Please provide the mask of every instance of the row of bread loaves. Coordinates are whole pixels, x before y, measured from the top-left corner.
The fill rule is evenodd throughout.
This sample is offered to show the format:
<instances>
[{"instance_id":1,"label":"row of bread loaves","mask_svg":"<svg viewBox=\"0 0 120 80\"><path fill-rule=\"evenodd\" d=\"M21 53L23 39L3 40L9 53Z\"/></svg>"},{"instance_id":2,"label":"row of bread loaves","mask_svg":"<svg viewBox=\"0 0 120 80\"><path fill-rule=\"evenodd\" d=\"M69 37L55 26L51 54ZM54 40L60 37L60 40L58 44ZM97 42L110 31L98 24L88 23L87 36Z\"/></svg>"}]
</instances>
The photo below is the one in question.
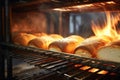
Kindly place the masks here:
<instances>
[{"instance_id":1,"label":"row of bread loaves","mask_svg":"<svg viewBox=\"0 0 120 80\"><path fill-rule=\"evenodd\" d=\"M19 44L20 45L33 47L40 48L53 51L61 52L70 53L83 57L91 58L95 58L105 60L113 61L118 62L120 62L120 40L115 41L110 43L104 39L97 37L96 36L85 39L83 37L76 35L72 35L64 38L60 35L56 34L50 34L50 35L43 33L38 33L30 34L24 33L20 33L14 37L13 40L15 44Z\"/></svg>"}]
</instances>

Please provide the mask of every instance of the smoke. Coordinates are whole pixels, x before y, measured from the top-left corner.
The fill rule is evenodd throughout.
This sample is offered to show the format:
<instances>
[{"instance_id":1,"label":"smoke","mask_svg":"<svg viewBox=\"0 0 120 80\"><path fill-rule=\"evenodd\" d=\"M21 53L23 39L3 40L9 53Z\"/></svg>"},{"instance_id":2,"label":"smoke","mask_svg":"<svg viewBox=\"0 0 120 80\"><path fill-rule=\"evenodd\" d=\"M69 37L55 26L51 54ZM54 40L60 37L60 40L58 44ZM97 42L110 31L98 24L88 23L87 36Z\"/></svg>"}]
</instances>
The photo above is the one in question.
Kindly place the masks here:
<instances>
[{"instance_id":1,"label":"smoke","mask_svg":"<svg viewBox=\"0 0 120 80\"><path fill-rule=\"evenodd\" d=\"M12 19L12 24L11 28L12 32L25 32L29 33L38 32L46 32L46 25L47 27L46 22L46 18L44 14L39 12L26 12L22 13L18 14L20 13L13 13L13 18L12 16L13 21Z\"/></svg>"}]
</instances>

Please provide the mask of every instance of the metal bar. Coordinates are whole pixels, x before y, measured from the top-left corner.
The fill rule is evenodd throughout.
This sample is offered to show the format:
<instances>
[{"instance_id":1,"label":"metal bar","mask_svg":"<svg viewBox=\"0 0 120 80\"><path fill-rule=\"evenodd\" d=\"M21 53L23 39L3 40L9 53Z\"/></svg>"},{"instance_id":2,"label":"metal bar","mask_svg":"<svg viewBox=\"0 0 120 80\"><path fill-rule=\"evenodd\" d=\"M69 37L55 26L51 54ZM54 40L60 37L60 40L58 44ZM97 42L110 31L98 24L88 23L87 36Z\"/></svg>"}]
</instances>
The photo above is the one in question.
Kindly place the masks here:
<instances>
[{"instance_id":1,"label":"metal bar","mask_svg":"<svg viewBox=\"0 0 120 80\"><path fill-rule=\"evenodd\" d=\"M73 65L73 63L68 63L70 64L65 64L55 67L54 68L50 70L49 74L42 76L44 77L36 78L38 79L42 80L40 79L44 80L48 80L49 77L58 77L57 79L54 80L62 79L60 80L65 80L60 78L59 77L61 77L57 74L61 74L58 72L61 70L67 69L66 68ZM52 79L53 80L55 78L52 78ZM51 80L51 79L50 79L50 80Z\"/></svg>"},{"instance_id":2,"label":"metal bar","mask_svg":"<svg viewBox=\"0 0 120 80\"><path fill-rule=\"evenodd\" d=\"M49 58L39 61L36 62L31 64L38 66L42 64L48 63L54 61L58 60L54 58Z\"/></svg>"},{"instance_id":3,"label":"metal bar","mask_svg":"<svg viewBox=\"0 0 120 80\"><path fill-rule=\"evenodd\" d=\"M65 77L66 75L67 79L71 79L70 80L75 78L73 77L80 75L80 74L84 74L84 73L88 72L89 69L92 69L90 68L86 69L88 70L81 70L78 68L72 70L71 71L64 74ZM80 66L80 68L83 67L85 66Z\"/></svg>"},{"instance_id":4,"label":"metal bar","mask_svg":"<svg viewBox=\"0 0 120 80\"><path fill-rule=\"evenodd\" d=\"M5 58L3 54L4 54L2 51L1 46L0 48L0 80L5 80ZM3 40L3 1L5 0L0 0L0 34L1 38L0 36L0 42L4 41Z\"/></svg>"},{"instance_id":5,"label":"metal bar","mask_svg":"<svg viewBox=\"0 0 120 80\"><path fill-rule=\"evenodd\" d=\"M33 63L38 62L42 60L49 58L47 57L41 57L37 58L33 59L35 58L31 59L28 59L30 58L23 60L28 63Z\"/></svg>"},{"instance_id":6,"label":"metal bar","mask_svg":"<svg viewBox=\"0 0 120 80\"><path fill-rule=\"evenodd\" d=\"M9 43L10 41L11 34L10 36L11 32L10 34L10 9L9 0L4 0L4 35L3 33L4 36L4 40L3 38L4 42ZM8 80L12 80L12 58L9 54L8 48L6 48L4 49L7 62L7 78Z\"/></svg>"},{"instance_id":7,"label":"metal bar","mask_svg":"<svg viewBox=\"0 0 120 80\"><path fill-rule=\"evenodd\" d=\"M4 40L3 39L3 0L0 0L0 34L1 38L0 36L0 41Z\"/></svg>"},{"instance_id":8,"label":"metal bar","mask_svg":"<svg viewBox=\"0 0 120 80\"><path fill-rule=\"evenodd\" d=\"M48 63L40 65L40 67L44 67L55 64L62 62L64 61L62 60L58 60Z\"/></svg>"},{"instance_id":9,"label":"metal bar","mask_svg":"<svg viewBox=\"0 0 120 80\"><path fill-rule=\"evenodd\" d=\"M8 80L12 80L13 75L12 68L12 57L11 56L7 56L7 78Z\"/></svg>"},{"instance_id":10,"label":"metal bar","mask_svg":"<svg viewBox=\"0 0 120 80\"><path fill-rule=\"evenodd\" d=\"M5 61L4 56L2 51L0 51L0 80L5 80Z\"/></svg>"},{"instance_id":11,"label":"metal bar","mask_svg":"<svg viewBox=\"0 0 120 80\"><path fill-rule=\"evenodd\" d=\"M45 56L41 56L37 55L33 56L29 54L30 55L27 55L23 54L25 55L19 54L10 53L12 54L10 55L14 58L21 59L26 62L30 63L31 62L36 62L43 59L47 58L49 58Z\"/></svg>"},{"instance_id":12,"label":"metal bar","mask_svg":"<svg viewBox=\"0 0 120 80\"><path fill-rule=\"evenodd\" d=\"M68 62L69 61L65 61L57 64L45 67L47 69L51 69L61 65L67 64Z\"/></svg>"},{"instance_id":13,"label":"metal bar","mask_svg":"<svg viewBox=\"0 0 120 80\"><path fill-rule=\"evenodd\" d=\"M9 0L5 0L4 3L4 38L5 42L9 42L10 40L10 33L11 35L10 30L10 11Z\"/></svg>"},{"instance_id":14,"label":"metal bar","mask_svg":"<svg viewBox=\"0 0 120 80\"><path fill-rule=\"evenodd\" d=\"M66 69L65 68L70 66L71 64L71 67L73 63L67 63L69 64L65 64L58 66L57 66L51 69L52 71L56 71L57 72L62 69Z\"/></svg>"},{"instance_id":15,"label":"metal bar","mask_svg":"<svg viewBox=\"0 0 120 80\"><path fill-rule=\"evenodd\" d=\"M69 65L59 70L57 70L57 72L59 76L63 76L63 74L64 74L74 69L75 69L75 67L71 65L69 67Z\"/></svg>"},{"instance_id":16,"label":"metal bar","mask_svg":"<svg viewBox=\"0 0 120 80\"><path fill-rule=\"evenodd\" d=\"M41 59L29 62L27 61L29 64L35 65L39 65L43 63L49 62L50 61L54 59L50 59L47 57L44 58L41 58Z\"/></svg>"}]
</instances>

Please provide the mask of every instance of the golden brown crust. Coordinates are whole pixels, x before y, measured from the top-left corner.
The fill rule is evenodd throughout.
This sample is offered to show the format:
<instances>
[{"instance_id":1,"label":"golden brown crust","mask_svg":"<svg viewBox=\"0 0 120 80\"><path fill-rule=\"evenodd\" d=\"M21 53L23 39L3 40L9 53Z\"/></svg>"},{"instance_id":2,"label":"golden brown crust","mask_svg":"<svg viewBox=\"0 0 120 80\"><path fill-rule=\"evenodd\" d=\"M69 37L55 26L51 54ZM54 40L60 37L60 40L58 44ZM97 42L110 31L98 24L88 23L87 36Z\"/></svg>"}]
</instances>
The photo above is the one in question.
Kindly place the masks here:
<instances>
[{"instance_id":1,"label":"golden brown crust","mask_svg":"<svg viewBox=\"0 0 120 80\"><path fill-rule=\"evenodd\" d=\"M81 49L82 51L80 52L84 51L82 52L90 52L87 54L91 54L91 56L95 58L96 57L96 53L98 49L106 45L106 41L103 40L98 38L92 37L93 38L89 38L85 40L75 49L74 53L77 54L81 54L76 52L78 51L76 50L79 50L79 53Z\"/></svg>"},{"instance_id":2,"label":"golden brown crust","mask_svg":"<svg viewBox=\"0 0 120 80\"><path fill-rule=\"evenodd\" d=\"M15 32L13 33L12 34L12 38L13 42L18 36L21 36L26 34L28 33L20 32L22 33Z\"/></svg>"},{"instance_id":3,"label":"golden brown crust","mask_svg":"<svg viewBox=\"0 0 120 80\"><path fill-rule=\"evenodd\" d=\"M51 50L52 47L52 50L58 51L56 50L68 53L73 53L73 52L77 45L78 46L84 39L83 38L79 36L74 36L76 35L73 36L72 34L72 36L64 38L60 40L52 42L49 46L49 50Z\"/></svg>"},{"instance_id":4,"label":"golden brown crust","mask_svg":"<svg viewBox=\"0 0 120 80\"><path fill-rule=\"evenodd\" d=\"M51 43L57 39L55 39L49 36L41 36L43 37L39 37L32 40L27 44L30 46L39 48L46 49L47 50L50 43Z\"/></svg>"},{"instance_id":5,"label":"golden brown crust","mask_svg":"<svg viewBox=\"0 0 120 80\"><path fill-rule=\"evenodd\" d=\"M84 46L80 46L79 48L78 46L76 50L75 48L74 54L82 57L92 58L94 56L90 53L92 53L91 50L88 50L90 49Z\"/></svg>"},{"instance_id":6,"label":"golden brown crust","mask_svg":"<svg viewBox=\"0 0 120 80\"><path fill-rule=\"evenodd\" d=\"M60 48L57 43L52 43L54 44L50 44L48 48L49 50L58 52L62 52L61 46ZM55 40L55 42L56 42L56 41Z\"/></svg>"},{"instance_id":7,"label":"golden brown crust","mask_svg":"<svg viewBox=\"0 0 120 80\"><path fill-rule=\"evenodd\" d=\"M115 45L120 46L120 40L116 40L118 41L114 41L108 44L108 46L113 45Z\"/></svg>"},{"instance_id":8,"label":"golden brown crust","mask_svg":"<svg viewBox=\"0 0 120 80\"><path fill-rule=\"evenodd\" d=\"M77 40L81 43L84 39L84 38L78 35L72 35L67 37L69 40L69 38L72 39L72 38Z\"/></svg>"},{"instance_id":9,"label":"golden brown crust","mask_svg":"<svg viewBox=\"0 0 120 80\"><path fill-rule=\"evenodd\" d=\"M50 34L49 36L57 40L59 40L63 38L61 35L57 34Z\"/></svg>"},{"instance_id":10,"label":"golden brown crust","mask_svg":"<svg viewBox=\"0 0 120 80\"><path fill-rule=\"evenodd\" d=\"M47 34L42 32L40 33L31 33L34 35L38 37L45 36L47 36Z\"/></svg>"},{"instance_id":11,"label":"golden brown crust","mask_svg":"<svg viewBox=\"0 0 120 80\"><path fill-rule=\"evenodd\" d=\"M31 34L23 33L21 33L17 35L16 36L13 40L14 43L17 44L25 46L27 46L29 41L37 37Z\"/></svg>"}]
</instances>

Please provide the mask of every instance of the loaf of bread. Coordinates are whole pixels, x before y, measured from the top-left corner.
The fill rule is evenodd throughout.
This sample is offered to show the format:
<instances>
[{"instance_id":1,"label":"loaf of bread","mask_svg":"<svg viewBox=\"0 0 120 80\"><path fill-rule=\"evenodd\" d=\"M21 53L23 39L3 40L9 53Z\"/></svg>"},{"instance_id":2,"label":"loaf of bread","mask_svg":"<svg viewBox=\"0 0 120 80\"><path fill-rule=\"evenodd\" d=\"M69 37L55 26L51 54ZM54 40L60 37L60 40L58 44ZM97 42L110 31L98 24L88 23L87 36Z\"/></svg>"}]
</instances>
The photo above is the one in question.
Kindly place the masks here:
<instances>
[{"instance_id":1,"label":"loaf of bread","mask_svg":"<svg viewBox=\"0 0 120 80\"><path fill-rule=\"evenodd\" d=\"M71 36L61 39L62 40L55 41L50 44L48 48L50 49L48 50L60 52L73 53L73 52L76 47L77 45L78 47L78 43L79 44L85 39L80 36L75 35L71 35Z\"/></svg>"},{"instance_id":2,"label":"loaf of bread","mask_svg":"<svg viewBox=\"0 0 120 80\"><path fill-rule=\"evenodd\" d=\"M107 42L104 40L100 38L96 37L91 37L86 39L75 49L74 54L82 57L93 58L97 57L96 56L96 53L98 49L106 45Z\"/></svg>"},{"instance_id":3,"label":"loaf of bread","mask_svg":"<svg viewBox=\"0 0 120 80\"><path fill-rule=\"evenodd\" d=\"M27 46L29 41L37 37L31 34L24 33L20 33L16 35L13 40L14 43L20 45Z\"/></svg>"},{"instance_id":4,"label":"loaf of bread","mask_svg":"<svg viewBox=\"0 0 120 80\"><path fill-rule=\"evenodd\" d=\"M106 45L109 46L113 45L120 46L120 40L116 40L112 42L111 42L108 44Z\"/></svg>"},{"instance_id":5,"label":"loaf of bread","mask_svg":"<svg viewBox=\"0 0 120 80\"><path fill-rule=\"evenodd\" d=\"M103 60L112 61L116 62L120 62L120 40L112 42L111 43L104 47L100 48L97 52L97 58Z\"/></svg>"},{"instance_id":6,"label":"loaf of bread","mask_svg":"<svg viewBox=\"0 0 120 80\"><path fill-rule=\"evenodd\" d=\"M49 36L55 39L55 40L59 40L63 38L64 37L58 34L50 34Z\"/></svg>"},{"instance_id":7,"label":"loaf of bread","mask_svg":"<svg viewBox=\"0 0 120 80\"><path fill-rule=\"evenodd\" d=\"M43 37L38 37L32 40L28 43L28 46L39 48L47 50L50 43L52 43L54 41L61 39L63 37L55 38L54 38L50 36L41 36ZM56 37L57 37L57 36L56 35Z\"/></svg>"},{"instance_id":8,"label":"loaf of bread","mask_svg":"<svg viewBox=\"0 0 120 80\"><path fill-rule=\"evenodd\" d=\"M43 32L39 33L31 33L34 35L38 37L45 36L47 36L47 34Z\"/></svg>"},{"instance_id":9,"label":"loaf of bread","mask_svg":"<svg viewBox=\"0 0 120 80\"><path fill-rule=\"evenodd\" d=\"M20 32L21 33L17 32L13 32L11 33L13 42L18 36L21 36L28 33Z\"/></svg>"}]
</instances>

